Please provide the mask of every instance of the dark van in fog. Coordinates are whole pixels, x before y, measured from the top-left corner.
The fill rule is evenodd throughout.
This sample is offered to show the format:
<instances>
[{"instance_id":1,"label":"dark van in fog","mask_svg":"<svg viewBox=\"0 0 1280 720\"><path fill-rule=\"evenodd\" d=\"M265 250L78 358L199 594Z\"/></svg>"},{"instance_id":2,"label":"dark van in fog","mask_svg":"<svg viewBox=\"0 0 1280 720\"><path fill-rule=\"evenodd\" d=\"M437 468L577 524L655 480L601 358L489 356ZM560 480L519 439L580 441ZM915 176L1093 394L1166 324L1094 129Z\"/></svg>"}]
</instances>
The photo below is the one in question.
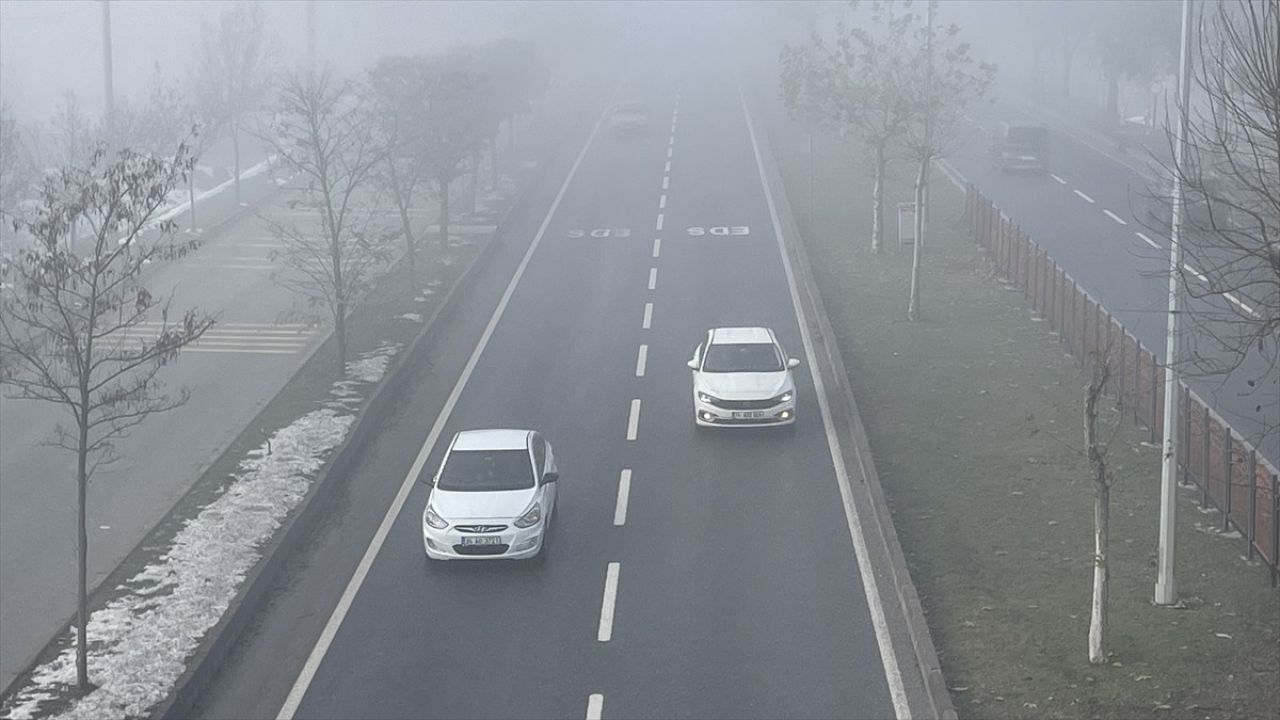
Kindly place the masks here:
<instances>
[{"instance_id":1,"label":"dark van in fog","mask_svg":"<svg viewBox=\"0 0 1280 720\"><path fill-rule=\"evenodd\" d=\"M1000 122L994 132L991 153L994 166L1003 171L1025 171L1041 173L1048 172L1050 159L1049 132L1047 127L1041 125Z\"/></svg>"}]
</instances>

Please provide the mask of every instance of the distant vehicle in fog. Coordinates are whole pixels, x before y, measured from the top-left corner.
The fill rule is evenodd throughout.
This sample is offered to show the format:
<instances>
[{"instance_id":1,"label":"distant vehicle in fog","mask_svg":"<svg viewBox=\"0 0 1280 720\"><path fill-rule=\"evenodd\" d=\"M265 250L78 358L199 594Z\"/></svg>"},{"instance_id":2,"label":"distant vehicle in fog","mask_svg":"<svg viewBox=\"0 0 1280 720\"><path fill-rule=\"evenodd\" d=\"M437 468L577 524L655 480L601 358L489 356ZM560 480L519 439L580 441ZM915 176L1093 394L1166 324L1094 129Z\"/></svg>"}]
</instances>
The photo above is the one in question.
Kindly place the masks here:
<instances>
[{"instance_id":1,"label":"distant vehicle in fog","mask_svg":"<svg viewBox=\"0 0 1280 720\"><path fill-rule=\"evenodd\" d=\"M1004 172L1018 171L1040 173L1048 173L1050 163L1049 129L1041 125L1000 122L993 133L991 152L993 166Z\"/></svg>"},{"instance_id":2,"label":"distant vehicle in fog","mask_svg":"<svg viewBox=\"0 0 1280 720\"><path fill-rule=\"evenodd\" d=\"M609 123L612 130L616 133L623 134L645 132L649 127L649 115L646 107L638 102L626 102L617 105L610 110Z\"/></svg>"}]
</instances>

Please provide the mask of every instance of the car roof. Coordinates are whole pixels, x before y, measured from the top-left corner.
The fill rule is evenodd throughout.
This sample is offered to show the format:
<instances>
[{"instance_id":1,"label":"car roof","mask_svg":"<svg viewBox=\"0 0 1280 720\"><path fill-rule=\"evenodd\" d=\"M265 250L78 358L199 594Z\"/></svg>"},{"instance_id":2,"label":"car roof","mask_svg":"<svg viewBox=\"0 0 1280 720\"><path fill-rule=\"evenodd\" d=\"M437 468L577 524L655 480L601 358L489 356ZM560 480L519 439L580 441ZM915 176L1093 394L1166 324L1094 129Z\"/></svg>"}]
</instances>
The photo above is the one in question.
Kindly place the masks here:
<instances>
[{"instance_id":1,"label":"car roof","mask_svg":"<svg viewBox=\"0 0 1280 720\"><path fill-rule=\"evenodd\" d=\"M452 445L452 450L468 451L473 450L523 450L528 448L529 436L532 431L520 429L478 429L457 432Z\"/></svg>"},{"instance_id":2,"label":"car roof","mask_svg":"<svg viewBox=\"0 0 1280 720\"><path fill-rule=\"evenodd\" d=\"M711 329L712 337L710 343L715 344L751 344L755 343L774 344L774 339L772 331L763 327L723 327Z\"/></svg>"}]
</instances>

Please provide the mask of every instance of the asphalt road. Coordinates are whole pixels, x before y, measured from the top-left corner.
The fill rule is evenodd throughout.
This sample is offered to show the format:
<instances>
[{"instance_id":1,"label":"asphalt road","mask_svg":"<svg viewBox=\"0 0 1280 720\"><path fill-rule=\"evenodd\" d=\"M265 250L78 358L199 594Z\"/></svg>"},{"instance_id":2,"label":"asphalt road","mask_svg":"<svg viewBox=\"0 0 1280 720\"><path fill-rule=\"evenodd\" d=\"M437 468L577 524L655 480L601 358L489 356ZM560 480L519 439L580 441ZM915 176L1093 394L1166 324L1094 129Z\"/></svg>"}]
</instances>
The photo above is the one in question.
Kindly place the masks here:
<instances>
[{"instance_id":1,"label":"asphalt road","mask_svg":"<svg viewBox=\"0 0 1280 720\"><path fill-rule=\"evenodd\" d=\"M999 99L994 105L977 110L964 130L959 150L948 161L1020 226L1136 336L1144 346L1164 359L1167 339L1168 241L1148 214L1154 182L1141 157L1125 155L1053 123L1051 173L1046 175L1009 174L992 168L986 154L992 128L998 120L1054 123L1053 118L1019 103ZM1209 376L1188 366L1183 380L1275 464L1280 465L1280 419L1280 379L1253 353L1232 374ZM1210 358L1222 357L1200 328L1184 323L1184 352L1199 352ZM1229 317L1224 300L1191 300L1183 307L1211 318ZM1209 323L1215 334L1226 333L1217 318ZM1249 380L1261 381L1255 389L1246 385Z\"/></svg>"},{"instance_id":2,"label":"asphalt road","mask_svg":"<svg viewBox=\"0 0 1280 720\"><path fill-rule=\"evenodd\" d=\"M275 717L292 695L297 717L892 717L903 696L890 690L900 670L882 659L808 366L797 370L799 420L794 430L694 430L687 359L708 326L735 324L771 325L792 356L803 358L801 339L745 116L732 76L705 70L632 87L631 96L648 104L652 127L641 137L597 133L553 205L563 168L508 225L512 241L465 297L474 312L434 344L356 462L327 517L202 701L200 717ZM452 432L473 427L529 427L541 430L556 449L561 475L556 521L545 566L486 563L426 564L419 520L429 491L409 473L461 372L466 381L424 467L433 471ZM366 566L359 564L396 491L408 480L410 494ZM490 336L484 327L506 283L532 238L538 238ZM340 600L357 566L366 573L354 594ZM308 682L298 683L309 656L317 659ZM464 365L486 336L469 376ZM339 625L330 619L338 606L346 608Z\"/></svg>"}]
</instances>

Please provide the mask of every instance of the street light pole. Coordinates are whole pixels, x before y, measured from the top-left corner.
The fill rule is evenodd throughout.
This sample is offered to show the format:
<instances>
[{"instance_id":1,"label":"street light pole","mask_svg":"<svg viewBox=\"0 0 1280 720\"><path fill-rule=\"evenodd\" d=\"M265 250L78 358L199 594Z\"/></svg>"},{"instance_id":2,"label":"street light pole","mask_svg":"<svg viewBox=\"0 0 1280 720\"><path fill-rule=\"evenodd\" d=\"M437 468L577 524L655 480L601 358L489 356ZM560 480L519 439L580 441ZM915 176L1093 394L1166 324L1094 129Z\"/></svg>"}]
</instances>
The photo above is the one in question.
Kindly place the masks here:
<instances>
[{"instance_id":1,"label":"street light pole","mask_svg":"<svg viewBox=\"0 0 1280 720\"><path fill-rule=\"evenodd\" d=\"M1186 158L1186 139L1189 111L1191 8L1191 0L1182 0L1182 15L1178 102L1179 115L1176 132L1175 161L1170 234L1169 281L1163 424L1164 452L1162 466L1158 555L1158 571L1154 600L1157 605L1175 605L1178 601L1174 572L1174 559L1177 488L1177 459L1179 436L1177 423L1179 400L1178 359L1180 324L1179 312L1180 246L1185 209L1185 194L1181 179Z\"/></svg>"}]
</instances>

